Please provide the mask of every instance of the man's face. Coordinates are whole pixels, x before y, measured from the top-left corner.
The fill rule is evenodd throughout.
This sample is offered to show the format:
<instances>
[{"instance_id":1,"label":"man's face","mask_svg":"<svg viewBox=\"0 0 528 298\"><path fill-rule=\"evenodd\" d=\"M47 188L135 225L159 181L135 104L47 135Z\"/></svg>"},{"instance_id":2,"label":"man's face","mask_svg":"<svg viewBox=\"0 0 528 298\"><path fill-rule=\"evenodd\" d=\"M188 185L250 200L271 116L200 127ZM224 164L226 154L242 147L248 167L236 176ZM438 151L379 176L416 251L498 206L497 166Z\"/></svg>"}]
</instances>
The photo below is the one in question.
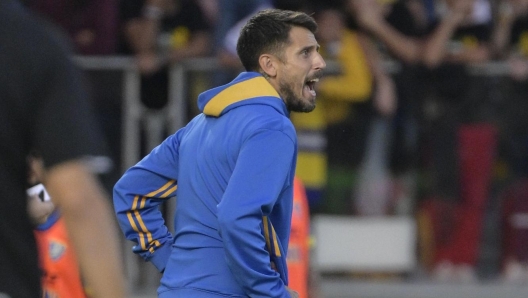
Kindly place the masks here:
<instances>
[{"instance_id":1,"label":"man's face","mask_svg":"<svg viewBox=\"0 0 528 298\"><path fill-rule=\"evenodd\" d=\"M279 64L277 72L278 92L285 102L289 111L300 112L311 112L315 107L315 100L316 96L315 87L316 83L322 75L322 71L326 66L324 59L318 52L319 46L314 36L308 29L301 27L293 27L290 32L289 36L291 43L285 48Z\"/></svg>"}]
</instances>

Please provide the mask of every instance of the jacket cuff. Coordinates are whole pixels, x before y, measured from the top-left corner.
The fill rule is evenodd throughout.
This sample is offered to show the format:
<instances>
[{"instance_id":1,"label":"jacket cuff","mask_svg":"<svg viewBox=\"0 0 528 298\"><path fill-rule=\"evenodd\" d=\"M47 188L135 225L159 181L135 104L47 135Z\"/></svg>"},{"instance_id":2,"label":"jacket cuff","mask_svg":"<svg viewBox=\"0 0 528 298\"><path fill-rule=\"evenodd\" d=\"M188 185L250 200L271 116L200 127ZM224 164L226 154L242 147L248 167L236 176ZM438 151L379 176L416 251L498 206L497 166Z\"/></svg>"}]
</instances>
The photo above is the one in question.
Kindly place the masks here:
<instances>
[{"instance_id":1,"label":"jacket cuff","mask_svg":"<svg viewBox=\"0 0 528 298\"><path fill-rule=\"evenodd\" d=\"M172 246L170 241L164 245L160 247L154 252L149 260L160 272L163 272L170 256L171 252L171 248Z\"/></svg>"}]
</instances>

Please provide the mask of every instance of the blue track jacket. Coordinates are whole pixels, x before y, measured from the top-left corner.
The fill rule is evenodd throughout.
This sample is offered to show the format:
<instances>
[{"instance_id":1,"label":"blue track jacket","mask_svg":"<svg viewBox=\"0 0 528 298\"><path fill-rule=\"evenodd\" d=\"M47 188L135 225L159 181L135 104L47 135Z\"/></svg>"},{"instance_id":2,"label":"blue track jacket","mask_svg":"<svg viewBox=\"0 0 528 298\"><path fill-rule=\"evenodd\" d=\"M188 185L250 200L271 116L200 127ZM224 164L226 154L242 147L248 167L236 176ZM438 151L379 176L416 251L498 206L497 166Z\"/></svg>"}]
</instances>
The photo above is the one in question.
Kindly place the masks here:
<instances>
[{"instance_id":1,"label":"blue track jacket","mask_svg":"<svg viewBox=\"0 0 528 298\"><path fill-rule=\"evenodd\" d=\"M293 181L297 148L296 135L285 104L276 91L259 73L245 71L229 84L206 91L199 96L198 103L201 113L157 147L141 161L127 171L114 187L114 204L120 226L128 239L138 244L132 250L164 272L158 292L159 297L290 297L285 288L287 281L286 254L289 237L292 209ZM169 233L158 207L164 200L177 195L173 236Z\"/></svg>"}]
</instances>

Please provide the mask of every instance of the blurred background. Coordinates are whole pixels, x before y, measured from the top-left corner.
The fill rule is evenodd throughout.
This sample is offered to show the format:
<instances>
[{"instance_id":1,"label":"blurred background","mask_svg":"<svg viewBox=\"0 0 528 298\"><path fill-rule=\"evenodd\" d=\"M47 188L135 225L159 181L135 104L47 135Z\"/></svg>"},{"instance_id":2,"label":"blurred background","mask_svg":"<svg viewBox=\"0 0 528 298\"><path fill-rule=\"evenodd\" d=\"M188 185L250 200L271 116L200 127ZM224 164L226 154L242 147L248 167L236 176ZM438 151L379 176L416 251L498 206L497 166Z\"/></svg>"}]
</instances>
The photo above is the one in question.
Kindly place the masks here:
<instances>
[{"instance_id":1,"label":"blurred background","mask_svg":"<svg viewBox=\"0 0 528 298\"><path fill-rule=\"evenodd\" d=\"M310 272L308 279L310 297L528 297L528 281L528 0L24 0L24 4L35 14L56 24L70 41L76 64L85 71L99 121L112 150L113 170L101 177L109 192L123 172L197 114L196 97L200 92L229 81L242 70L236 54L236 42L241 24L258 10L273 7L303 11L312 15L319 24L317 39L328 65L325 76L317 86L317 110L308 114L293 114L291 118L298 132L299 148L297 175L304 185L310 218L309 261ZM138 259L131 251L132 243L122 241L130 289L140 297L154 297L159 277L153 266ZM163 208L169 223L176 204L174 198Z\"/></svg>"}]
</instances>

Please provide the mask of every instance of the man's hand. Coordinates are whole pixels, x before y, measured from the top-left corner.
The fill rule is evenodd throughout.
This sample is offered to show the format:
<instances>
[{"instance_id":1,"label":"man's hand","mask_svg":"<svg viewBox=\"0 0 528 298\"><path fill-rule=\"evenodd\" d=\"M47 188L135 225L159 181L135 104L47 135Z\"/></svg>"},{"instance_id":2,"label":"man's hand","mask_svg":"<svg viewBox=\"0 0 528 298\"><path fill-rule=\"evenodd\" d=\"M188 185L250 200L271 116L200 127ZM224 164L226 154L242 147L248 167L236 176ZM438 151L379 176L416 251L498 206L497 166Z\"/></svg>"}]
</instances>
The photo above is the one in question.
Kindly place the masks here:
<instances>
[{"instance_id":1,"label":"man's hand","mask_svg":"<svg viewBox=\"0 0 528 298\"><path fill-rule=\"evenodd\" d=\"M471 14L473 10L473 5L475 1L473 0L458 0L449 3L449 12L451 12L447 15L450 16L455 22L460 23L461 23L468 18Z\"/></svg>"},{"instance_id":2,"label":"man's hand","mask_svg":"<svg viewBox=\"0 0 528 298\"><path fill-rule=\"evenodd\" d=\"M295 291L288 287L286 287L287 290L291 297L292 298L300 298L299 294Z\"/></svg>"},{"instance_id":3,"label":"man's hand","mask_svg":"<svg viewBox=\"0 0 528 298\"><path fill-rule=\"evenodd\" d=\"M29 195L28 198L28 203L27 208L30 219L34 225L39 225L45 223L48 218L55 208L53 203L50 201L43 201L36 195Z\"/></svg>"},{"instance_id":4,"label":"man's hand","mask_svg":"<svg viewBox=\"0 0 528 298\"><path fill-rule=\"evenodd\" d=\"M157 54L152 52L150 52L146 53L138 54L136 57L138 67L141 73L146 75L151 74L159 70L162 66L162 62L159 58Z\"/></svg>"}]
</instances>

